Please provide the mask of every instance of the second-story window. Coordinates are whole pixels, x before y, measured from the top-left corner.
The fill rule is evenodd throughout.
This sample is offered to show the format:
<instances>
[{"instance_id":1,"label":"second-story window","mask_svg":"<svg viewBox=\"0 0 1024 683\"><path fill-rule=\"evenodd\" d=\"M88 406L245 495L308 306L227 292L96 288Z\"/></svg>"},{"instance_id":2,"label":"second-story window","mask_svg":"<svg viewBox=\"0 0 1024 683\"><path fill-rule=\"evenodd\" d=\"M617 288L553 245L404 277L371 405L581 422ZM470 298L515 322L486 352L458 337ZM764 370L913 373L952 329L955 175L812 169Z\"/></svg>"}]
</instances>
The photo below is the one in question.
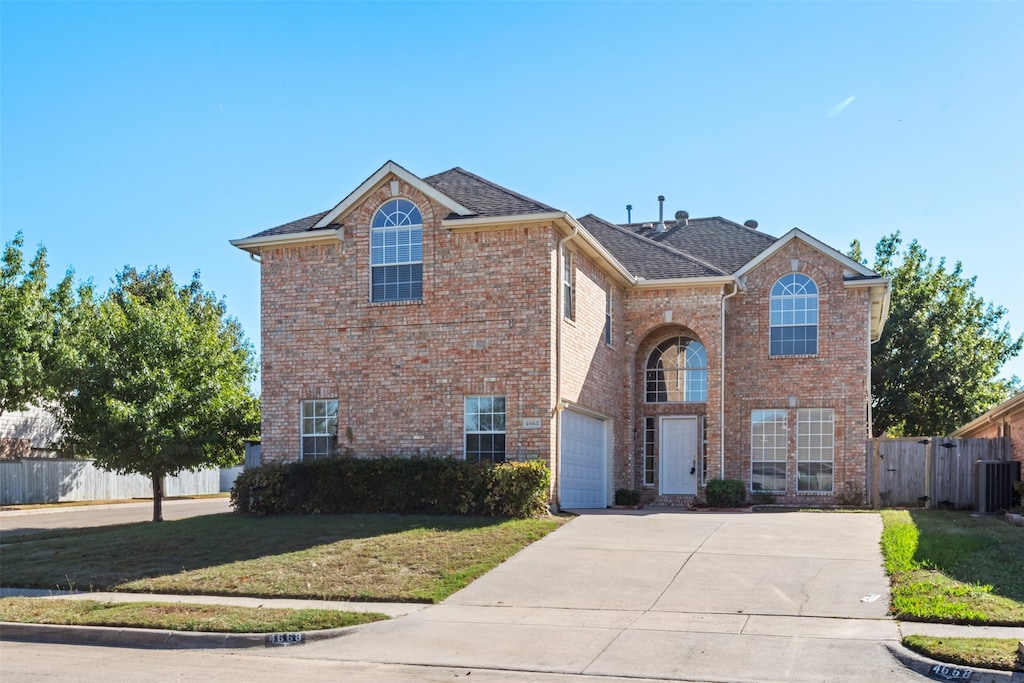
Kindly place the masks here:
<instances>
[{"instance_id":1,"label":"second-story window","mask_svg":"<svg viewBox=\"0 0 1024 683\"><path fill-rule=\"evenodd\" d=\"M574 292L575 294L574 262L573 253L565 248L563 260L563 311L564 317L570 320L574 320Z\"/></svg>"},{"instance_id":2,"label":"second-story window","mask_svg":"<svg viewBox=\"0 0 1024 683\"><path fill-rule=\"evenodd\" d=\"M422 300L422 259L423 230L421 213L413 203L404 199L392 199L383 205L373 217L371 232L371 302Z\"/></svg>"},{"instance_id":3,"label":"second-story window","mask_svg":"<svg viewBox=\"0 0 1024 683\"><path fill-rule=\"evenodd\" d=\"M790 273L779 279L771 289L770 302L770 335L769 356L816 355L818 348L818 290L813 280L802 273Z\"/></svg>"}]
</instances>

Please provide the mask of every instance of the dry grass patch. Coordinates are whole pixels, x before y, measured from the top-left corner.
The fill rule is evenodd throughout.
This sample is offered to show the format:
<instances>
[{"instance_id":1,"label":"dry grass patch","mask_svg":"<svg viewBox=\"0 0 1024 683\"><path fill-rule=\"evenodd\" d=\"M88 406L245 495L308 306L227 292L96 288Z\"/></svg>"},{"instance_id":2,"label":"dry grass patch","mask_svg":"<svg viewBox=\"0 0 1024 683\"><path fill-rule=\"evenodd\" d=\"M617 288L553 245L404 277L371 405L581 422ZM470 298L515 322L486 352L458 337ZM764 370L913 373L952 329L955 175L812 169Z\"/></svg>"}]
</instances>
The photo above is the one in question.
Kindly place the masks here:
<instances>
[{"instance_id":1,"label":"dry grass patch","mask_svg":"<svg viewBox=\"0 0 1024 683\"><path fill-rule=\"evenodd\" d=\"M4 549L2 582L4 586L320 599L435 602L441 600L564 523L566 518L499 520L488 518L380 515L355 515L251 518L226 513L157 524L149 523L81 530L56 538L39 539L30 535L14 537Z\"/></svg>"},{"instance_id":2,"label":"dry grass patch","mask_svg":"<svg viewBox=\"0 0 1024 683\"><path fill-rule=\"evenodd\" d=\"M26 623L141 628L196 632L241 633L269 633L306 631L346 627L387 619L381 614L309 609L271 609L195 604L142 602L120 603L42 598L2 598L0 602L0 621Z\"/></svg>"}]
</instances>

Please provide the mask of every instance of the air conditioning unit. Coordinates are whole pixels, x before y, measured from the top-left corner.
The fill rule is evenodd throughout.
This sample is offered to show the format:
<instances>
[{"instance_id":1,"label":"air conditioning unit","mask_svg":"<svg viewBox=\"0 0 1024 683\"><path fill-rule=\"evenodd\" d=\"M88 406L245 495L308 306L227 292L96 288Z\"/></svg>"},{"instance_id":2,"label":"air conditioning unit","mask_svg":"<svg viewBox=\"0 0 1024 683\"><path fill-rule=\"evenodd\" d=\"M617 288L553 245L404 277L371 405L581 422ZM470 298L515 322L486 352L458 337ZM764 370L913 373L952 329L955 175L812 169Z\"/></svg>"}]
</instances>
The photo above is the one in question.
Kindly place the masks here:
<instances>
[{"instance_id":1,"label":"air conditioning unit","mask_svg":"<svg viewBox=\"0 0 1024 683\"><path fill-rule=\"evenodd\" d=\"M1013 483L1021 480L1021 461L1006 461L980 460L975 463L975 504L976 512L980 514L993 514L997 512L1007 510L1013 507Z\"/></svg>"}]
</instances>

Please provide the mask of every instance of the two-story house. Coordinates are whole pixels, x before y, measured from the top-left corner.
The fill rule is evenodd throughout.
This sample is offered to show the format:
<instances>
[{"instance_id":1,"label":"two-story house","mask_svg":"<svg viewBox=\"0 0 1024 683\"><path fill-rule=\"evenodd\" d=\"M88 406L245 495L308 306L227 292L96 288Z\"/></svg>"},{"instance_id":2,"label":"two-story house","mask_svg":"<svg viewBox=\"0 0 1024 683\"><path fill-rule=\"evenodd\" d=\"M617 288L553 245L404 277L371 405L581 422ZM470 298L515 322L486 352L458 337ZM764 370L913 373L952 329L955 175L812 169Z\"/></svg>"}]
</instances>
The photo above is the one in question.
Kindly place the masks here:
<instances>
[{"instance_id":1,"label":"two-story house","mask_svg":"<svg viewBox=\"0 0 1024 683\"><path fill-rule=\"evenodd\" d=\"M719 217L694 219L679 211L673 220L615 225L590 214L579 218L457 168L422 178L389 161L332 209L231 242L260 261L262 292L262 449L264 461L289 461L349 453L362 457L426 455L496 461L542 458L553 470L553 497L562 508L606 507L618 488L641 489L650 504L685 504L699 497L706 480L725 476L794 504L829 504L836 493L865 489L865 445L870 421L870 345L880 334L888 312L889 281L796 228L778 238Z\"/></svg>"}]
</instances>

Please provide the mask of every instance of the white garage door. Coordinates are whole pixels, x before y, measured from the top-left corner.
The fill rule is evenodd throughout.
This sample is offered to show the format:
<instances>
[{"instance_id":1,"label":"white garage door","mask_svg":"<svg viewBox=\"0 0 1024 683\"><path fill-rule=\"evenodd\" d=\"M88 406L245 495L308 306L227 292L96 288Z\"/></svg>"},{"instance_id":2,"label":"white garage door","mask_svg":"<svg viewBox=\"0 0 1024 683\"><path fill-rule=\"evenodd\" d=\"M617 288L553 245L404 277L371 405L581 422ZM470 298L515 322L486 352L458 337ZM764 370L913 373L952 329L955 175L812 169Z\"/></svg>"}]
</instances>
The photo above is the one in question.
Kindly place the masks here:
<instances>
[{"instance_id":1,"label":"white garage door","mask_svg":"<svg viewBox=\"0 0 1024 683\"><path fill-rule=\"evenodd\" d=\"M606 477L605 421L566 410L562 414L561 471L559 475L560 507L565 508L605 508L607 504Z\"/></svg>"}]
</instances>

